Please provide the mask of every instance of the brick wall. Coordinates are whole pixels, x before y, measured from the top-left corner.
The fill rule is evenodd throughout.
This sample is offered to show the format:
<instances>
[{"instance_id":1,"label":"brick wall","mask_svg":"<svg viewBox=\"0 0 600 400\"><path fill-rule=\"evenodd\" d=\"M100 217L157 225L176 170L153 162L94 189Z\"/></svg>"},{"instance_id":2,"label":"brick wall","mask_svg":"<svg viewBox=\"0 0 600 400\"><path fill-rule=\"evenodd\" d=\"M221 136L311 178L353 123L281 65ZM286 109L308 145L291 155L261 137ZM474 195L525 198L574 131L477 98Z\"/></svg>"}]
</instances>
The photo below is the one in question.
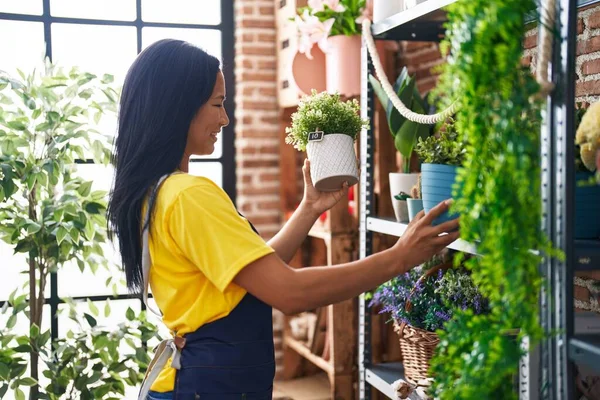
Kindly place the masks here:
<instances>
[{"instance_id":1,"label":"brick wall","mask_svg":"<svg viewBox=\"0 0 600 400\"><path fill-rule=\"evenodd\" d=\"M578 37L576 67L577 76L576 97L577 102L593 102L600 99L600 6L592 6L579 10ZM435 86L437 78L431 70L432 67L443 62L436 44L417 42L402 42L399 57L399 67L407 66L411 74L417 73L417 84L423 94ZM524 42L524 63L531 66L533 71L537 60L537 28L527 32Z\"/></svg>"},{"instance_id":2,"label":"brick wall","mask_svg":"<svg viewBox=\"0 0 600 400\"><path fill-rule=\"evenodd\" d=\"M236 125L237 205L241 212L254 224L265 239L271 238L281 227L282 216L279 194L279 112L276 93L276 39L274 5L273 0L235 0L235 13L236 29L235 33ZM283 318L281 312L273 311L276 352L276 356L279 366L281 357L281 340L283 325Z\"/></svg>"}]
</instances>

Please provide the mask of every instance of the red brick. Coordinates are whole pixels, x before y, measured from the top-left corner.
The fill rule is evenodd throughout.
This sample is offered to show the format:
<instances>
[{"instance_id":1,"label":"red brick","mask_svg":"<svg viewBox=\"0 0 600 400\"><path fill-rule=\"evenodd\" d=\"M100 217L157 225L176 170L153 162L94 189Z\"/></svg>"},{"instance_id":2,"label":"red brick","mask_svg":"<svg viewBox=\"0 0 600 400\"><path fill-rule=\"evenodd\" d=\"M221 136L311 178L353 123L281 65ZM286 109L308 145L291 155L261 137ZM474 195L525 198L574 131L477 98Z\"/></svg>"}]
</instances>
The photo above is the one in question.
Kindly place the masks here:
<instances>
[{"instance_id":1,"label":"red brick","mask_svg":"<svg viewBox=\"0 0 600 400\"><path fill-rule=\"evenodd\" d=\"M261 72L242 72L241 77L241 81L244 82L256 81L261 82L268 82L272 83L275 78L275 72L271 73Z\"/></svg>"},{"instance_id":2,"label":"red brick","mask_svg":"<svg viewBox=\"0 0 600 400\"><path fill-rule=\"evenodd\" d=\"M258 60L258 69L261 70L274 70L276 67L276 61L274 60Z\"/></svg>"},{"instance_id":3,"label":"red brick","mask_svg":"<svg viewBox=\"0 0 600 400\"><path fill-rule=\"evenodd\" d=\"M259 14L262 15L274 15L274 7L272 6L267 6L263 7L260 7L259 10Z\"/></svg>"},{"instance_id":4,"label":"red brick","mask_svg":"<svg viewBox=\"0 0 600 400\"><path fill-rule=\"evenodd\" d=\"M600 10L599 10L589 16L587 23L588 28L594 29L599 28L600 28Z\"/></svg>"},{"instance_id":5,"label":"red brick","mask_svg":"<svg viewBox=\"0 0 600 400\"><path fill-rule=\"evenodd\" d=\"M256 195L278 195L279 193L279 189L278 185L273 187L254 187L244 188L240 190L240 194L249 196Z\"/></svg>"},{"instance_id":6,"label":"red brick","mask_svg":"<svg viewBox=\"0 0 600 400\"><path fill-rule=\"evenodd\" d=\"M274 145L275 146L262 146L258 148L259 153L262 154L278 154L279 152L279 147Z\"/></svg>"},{"instance_id":7,"label":"red brick","mask_svg":"<svg viewBox=\"0 0 600 400\"><path fill-rule=\"evenodd\" d=\"M245 96L252 96L255 92L255 88L251 87L244 87L242 91L242 94Z\"/></svg>"},{"instance_id":8,"label":"red brick","mask_svg":"<svg viewBox=\"0 0 600 400\"><path fill-rule=\"evenodd\" d=\"M404 42L404 50L409 53L412 52L430 47L433 45L429 42Z\"/></svg>"},{"instance_id":9,"label":"red brick","mask_svg":"<svg viewBox=\"0 0 600 400\"><path fill-rule=\"evenodd\" d=\"M242 109L249 110L276 110L278 105L274 102L251 101L244 101L238 106L242 108Z\"/></svg>"},{"instance_id":10,"label":"red brick","mask_svg":"<svg viewBox=\"0 0 600 400\"><path fill-rule=\"evenodd\" d=\"M582 66L582 71L584 75L590 75L600 73L600 59L594 59L596 60L592 60L584 62Z\"/></svg>"},{"instance_id":11,"label":"red brick","mask_svg":"<svg viewBox=\"0 0 600 400\"><path fill-rule=\"evenodd\" d=\"M576 96L595 95L600 95L600 80L591 80L593 81L578 82L576 86Z\"/></svg>"},{"instance_id":12,"label":"red brick","mask_svg":"<svg viewBox=\"0 0 600 400\"><path fill-rule=\"evenodd\" d=\"M276 88L262 87L258 88L259 95L270 96L276 96L277 94Z\"/></svg>"},{"instance_id":13,"label":"red brick","mask_svg":"<svg viewBox=\"0 0 600 400\"><path fill-rule=\"evenodd\" d=\"M250 183L252 180L252 175L243 175L242 178L242 183Z\"/></svg>"},{"instance_id":14,"label":"red brick","mask_svg":"<svg viewBox=\"0 0 600 400\"><path fill-rule=\"evenodd\" d=\"M248 5L240 8L241 10L241 15L253 15L254 13L254 8L252 5Z\"/></svg>"},{"instance_id":15,"label":"red brick","mask_svg":"<svg viewBox=\"0 0 600 400\"><path fill-rule=\"evenodd\" d=\"M253 122L253 117L251 116L243 116L242 119L242 123L245 124L252 124Z\"/></svg>"},{"instance_id":16,"label":"red brick","mask_svg":"<svg viewBox=\"0 0 600 400\"><path fill-rule=\"evenodd\" d=\"M531 65L532 57L533 56L525 56L527 57L523 57L521 61L522 65L530 67L529 66Z\"/></svg>"},{"instance_id":17,"label":"red brick","mask_svg":"<svg viewBox=\"0 0 600 400\"><path fill-rule=\"evenodd\" d=\"M538 39L538 35L536 34L532 35L525 38L524 43L524 48L527 49L531 49L537 46Z\"/></svg>"},{"instance_id":18,"label":"red brick","mask_svg":"<svg viewBox=\"0 0 600 400\"><path fill-rule=\"evenodd\" d=\"M244 168L259 168L278 167L279 165L279 160L245 160L241 162L241 167Z\"/></svg>"},{"instance_id":19,"label":"red brick","mask_svg":"<svg viewBox=\"0 0 600 400\"><path fill-rule=\"evenodd\" d=\"M242 154L245 155L253 155L257 153L257 151L255 147L245 147L241 149Z\"/></svg>"},{"instance_id":20,"label":"red brick","mask_svg":"<svg viewBox=\"0 0 600 400\"><path fill-rule=\"evenodd\" d=\"M276 54L274 46L264 47L255 46L251 45L245 45L240 47L240 54L247 55L273 56Z\"/></svg>"},{"instance_id":21,"label":"red brick","mask_svg":"<svg viewBox=\"0 0 600 400\"><path fill-rule=\"evenodd\" d=\"M236 27L240 28L268 28L275 29L275 21L272 19L245 19L237 20Z\"/></svg>"},{"instance_id":22,"label":"red brick","mask_svg":"<svg viewBox=\"0 0 600 400\"><path fill-rule=\"evenodd\" d=\"M594 36L587 40L578 42L577 45L577 55L586 54L588 54L600 50L600 36Z\"/></svg>"},{"instance_id":23,"label":"red brick","mask_svg":"<svg viewBox=\"0 0 600 400\"><path fill-rule=\"evenodd\" d=\"M441 56L438 50L433 49L414 57L406 57L406 61L413 66L416 66L441 59Z\"/></svg>"},{"instance_id":24,"label":"red brick","mask_svg":"<svg viewBox=\"0 0 600 400\"><path fill-rule=\"evenodd\" d=\"M246 58L244 59L243 59L241 63L243 68L249 69L253 69L254 67L254 63L250 60Z\"/></svg>"},{"instance_id":25,"label":"red brick","mask_svg":"<svg viewBox=\"0 0 600 400\"><path fill-rule=\"evenodd\" d=\"M272 173L274 174L261 174L259 177L259 181L262 182L272 182L279 181L280 177L281 176L277 173ZM260 204L259 207L260 209Z\"/></svg>"},{"instance_id":26,"label":"red brick","mask_svg":"<svg viewBox=\"0 0 600 400\"><path fill-rule=\"evenodd\" d=\"M258 33L257 38L258 42L265 43L275 43L276 39L276 36L274 32L270 33Z\"/></svg>"},{"instance_id":27,"label":"red brick","mask_svg":"<svg viewBox=\"0 0 600 400\"><path fill-rule=\"evenodd\" d=\"M435 87L437 83L437 79L433 79L431 80L427 80L422 82L418 82L418 86L420 91L422 94L426 93Z\"/></svg>"},{"instance_id":28,"label":"red brick","mask_svg":"<svg viewBox=\"0 0 600 400\"><path fill-rule=\"evenodd\" d=\"M577 22L577 34L583 34L584 30L584 26L583 19L579 18Z\"/></svg>"},{"instance_id":29,"label":"red brick","mask_svg":"<svg viewBox=\"0 0 600 400\"><path fill-rule=\"evenodd\" d=\"M244 42L251 42L255 41L255 35L251 33L243 33L241 36L241 40ZM238 39L239 41L239 38Z\"/></svg>"},{"instance_id":30,"label":"red brick","mask_svg":"<svg viewBox=\"0 0 600 400\"><path fill-rule=\"evenodd\" d=\"M276 209L280 207L281 205L279 201L264 201L262 202L258 202L258 209L262 210L269 209Z\"/></svg>"},{"instance_id":31,"label":"red brick","mask_svg":"<svg viewBox=\"0 0 600 400\"><path fill-rule=\"evenodd\" d=\"M267 116L262 116L261 115L260 120L262 123L271 124L278 124L279 122L279 118L275 117Z\"/></svg>"},{"instance_id":32,"label":"red brick","mask_svg":"<svg viewBox=\"0 0 600 400\"><path fill-rule=\"evenodd\" d=\"M245 203L241 205L240 210L245 213L251 212L252 210L252 203Z\"/></svg>"}]
</instances>

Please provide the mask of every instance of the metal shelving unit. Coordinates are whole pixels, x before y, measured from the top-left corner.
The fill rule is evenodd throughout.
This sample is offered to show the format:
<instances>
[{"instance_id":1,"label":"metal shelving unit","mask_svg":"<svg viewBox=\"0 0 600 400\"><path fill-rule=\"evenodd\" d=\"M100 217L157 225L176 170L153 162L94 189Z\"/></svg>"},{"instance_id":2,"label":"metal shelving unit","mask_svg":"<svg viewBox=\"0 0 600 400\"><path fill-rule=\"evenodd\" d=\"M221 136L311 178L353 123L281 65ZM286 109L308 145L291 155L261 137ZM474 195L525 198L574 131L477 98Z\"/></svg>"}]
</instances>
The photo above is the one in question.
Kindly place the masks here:
<instances>
[{"instance_id":1,"label":"metal shelving unit","mask_svg":"<svg viewBox=\"0 0 600 400\"><path fill-rule=\"evenodd\" d=\"M525 356L520 364L519 393L521 399L540 399L565 400L573 398L573 362L581 363L600 371L600 337L596 335L574 335L573 281L574 271L600 269L600 240L575 240L573 234L575 172L573 163L574 147L574 116L576 24L578 7L589 5L599 0L557 0L557 18L560 34L555 41L552 75L556 88L549 98L542 131L542 202L544 218L542 226L547 235L566 256L564 260L545 259L540 267L548 282L547 288L541 295L540 313L542 324L546 332L561 332L542 343L539 348ZM372 25L372 33L376 40L440 41L444 32L445 13L442 9L457 0L429 0L409 10L390 17ZM360 156L361 164L359 234L360 258L368 257L373 251L373 232L401 237L407 225L375 217L373 197L374 181L374 134L370 128L360 135ZM391 383L404 377L401 363L372 364L370 351L371 343L370 315L363 294L359 302L359 399L370 399L370 387L375 388L390 398L395 398ZM375 73L363 40L362 61L361 116L370 120L370 126L374 126L374 95L367 78L368 73ZM447 247L477 255L476 245L458 240ZM420 399L415 393L411 399Z\"/></svg>"}]
</instances>

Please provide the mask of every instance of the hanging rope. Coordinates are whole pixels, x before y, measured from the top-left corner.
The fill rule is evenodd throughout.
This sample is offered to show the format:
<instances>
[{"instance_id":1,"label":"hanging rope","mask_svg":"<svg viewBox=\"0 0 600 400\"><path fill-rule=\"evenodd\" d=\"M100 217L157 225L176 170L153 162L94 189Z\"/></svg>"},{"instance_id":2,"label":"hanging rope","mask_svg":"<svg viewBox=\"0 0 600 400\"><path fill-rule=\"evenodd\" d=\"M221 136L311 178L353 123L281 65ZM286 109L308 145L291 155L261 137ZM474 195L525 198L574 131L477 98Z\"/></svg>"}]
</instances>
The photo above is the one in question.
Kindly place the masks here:
<instances>
[{"instance_id":1,"label":"hanging rope","mask_svg":"<svg viewBox=\"0 0 600 400\"><path fill-rule=\"evenodd\" d=\"M453 102L451 106L437 114L427 115L416 113L411 110L400 100L386 76L371 33L371 20L365 19L362 24L362 31L366 41L367 47L372 59L376 74L381 84L383 89L394 106L401 115L410 121L422 124L433 124L444 121L458 110L458 101ZM540 95L545 97L551 93L554 88L554 84L548 78L548 67L552 54L553 49L552 30L555 25L556 5L554 0L541 1L541 10L540 37L538 45L538 60L536 70L536 80L541 87L540 91Z\"/></svg>"},{"instance_id":2,"label":"hanging rope","mask_svg":"<svg viewBox=\"0 0 600 400\"><path fill-rule=\"evenodd\" d=\"M538 49L538 57L536 69L536 78L538 83L541 87L540 91L540 95L545 97L551 93L554 88L554 84L548 78L548 67L553 51L553 30L555 26L556 10L555 0L547 0L541 2L541 8Z\"/></svg>"},{"instance_id":3,"label":"hanging rope","mask_svg":"<svg viewBox=\"0 0 600 400\"><path fill-rule=\"evenodd\" d=\"M456 101L447 109L439 113L431 115L427 115L416 113L406 107L402 101L398 97L392 86L388 80L378 54L371 32L371 23L368 19L364 19L362 26L362 31L366 41L367 47L372 59L376 74L385 92L392 103L401 115L410 121L422 124L433 124L444 121L458 110L458 104Z\"/></svg>"}]
</instances>

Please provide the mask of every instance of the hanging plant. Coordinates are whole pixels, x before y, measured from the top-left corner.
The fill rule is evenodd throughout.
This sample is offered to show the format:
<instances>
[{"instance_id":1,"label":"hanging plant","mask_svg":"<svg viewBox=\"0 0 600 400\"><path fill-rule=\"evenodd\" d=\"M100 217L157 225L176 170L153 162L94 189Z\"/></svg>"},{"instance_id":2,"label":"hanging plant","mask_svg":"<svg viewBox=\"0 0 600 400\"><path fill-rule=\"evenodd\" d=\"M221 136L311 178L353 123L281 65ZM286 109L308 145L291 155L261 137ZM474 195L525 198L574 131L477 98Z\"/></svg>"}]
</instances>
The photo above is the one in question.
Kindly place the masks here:
<instances>
[{"instance_id":1,"label":"hanging plant","mask_svg":"<svg viewBox=\"0 0 600 400\"><path fill-rule=\"evenodd\" d=\"M439 91L451 99L459 99L460 107L455 119L461 142L466 142L463 166L459 171L457 181L461 186L460 195L455 191L453 210L461 213L461 238L470 242L476 242L480 256L466 261L475 282L490 304L491 314L474 315L472 311L458 309L440 334L441 342L432 364L432 371L435 377L434 396L440 399L517 399L514 381L523 352L520 348L521 338L528 337L533 347L543 336L538 317L538 296L542 282L538 267L542 258L529 250L534 248L544 254L552 254L550 243L541 230L540 163L540 138L541 102L533 98L540 88L529 70L521 64L526 14L537 8L534 0L473 0L454 3L449 9L448 33L442 49L450 54L440 79Z\"/></svg>"}]
</instances>

